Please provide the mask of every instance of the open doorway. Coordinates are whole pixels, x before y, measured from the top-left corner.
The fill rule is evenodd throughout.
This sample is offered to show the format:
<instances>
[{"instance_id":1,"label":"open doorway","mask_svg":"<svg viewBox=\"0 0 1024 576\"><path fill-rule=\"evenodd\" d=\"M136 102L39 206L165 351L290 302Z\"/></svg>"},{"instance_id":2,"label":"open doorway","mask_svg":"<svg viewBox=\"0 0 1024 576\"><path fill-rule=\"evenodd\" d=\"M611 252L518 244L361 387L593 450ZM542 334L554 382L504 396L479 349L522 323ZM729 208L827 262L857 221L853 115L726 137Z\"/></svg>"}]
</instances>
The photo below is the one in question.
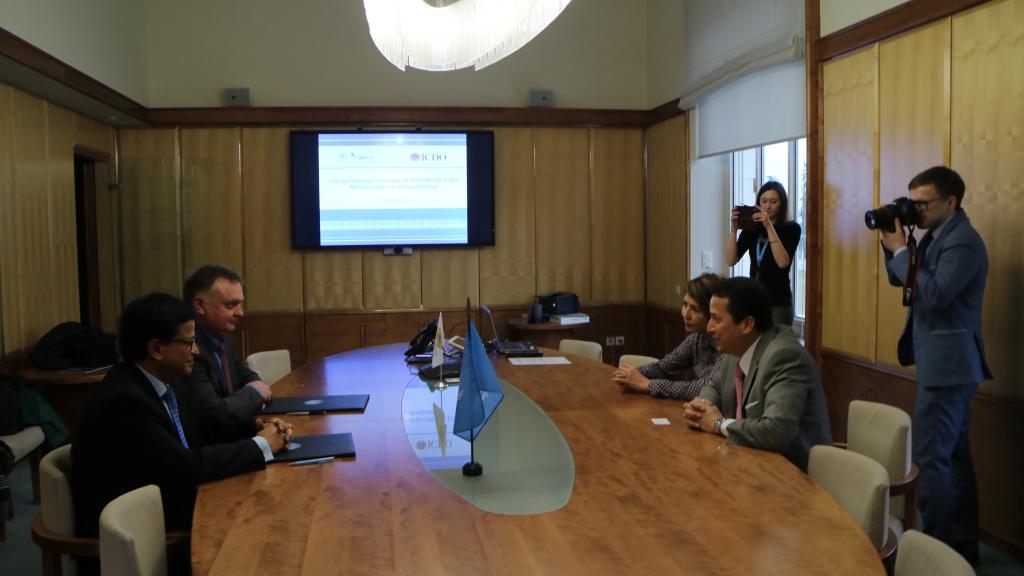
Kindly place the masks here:
<instances>
[{"instance_id":1,"label":"open doorway","mask_svg":"<svg viewBox=\"0 0 1024 576\"><path fill-rule=\"evenodd\" d=\"M96 207L97 203L96 190L96 159L75 153L74 158L78 276L80 314L82 324L100 328L100 294Z\"/></svg>"}]
</instances>

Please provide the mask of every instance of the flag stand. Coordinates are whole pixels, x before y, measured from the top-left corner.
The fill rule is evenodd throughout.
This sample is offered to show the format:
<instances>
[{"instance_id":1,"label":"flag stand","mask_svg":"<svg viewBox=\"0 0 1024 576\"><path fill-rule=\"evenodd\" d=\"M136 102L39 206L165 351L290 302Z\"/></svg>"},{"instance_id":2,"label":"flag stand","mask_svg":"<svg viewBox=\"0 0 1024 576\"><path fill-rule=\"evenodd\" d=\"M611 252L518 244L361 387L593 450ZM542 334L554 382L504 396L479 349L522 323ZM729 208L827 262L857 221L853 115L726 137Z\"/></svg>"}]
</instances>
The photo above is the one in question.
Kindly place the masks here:
<instances>
[{"instance_id":1,"label":"flag stand","mask_svg":"<svg viewBox=\"0 0 1024 576\"><path fill-rule=\"evenodd\" d=\"M475 436L473 436L471 431L470 446L471 444L471 460L463 466L462 471L463 475L469 477L476 477L481 476L483 472L483 468L480 463L475 461L475 455L474 451L475 447ZM470 300L467 296L466 306L467 326L471 326L471 307Z\"/></svg>"}]
</instances>

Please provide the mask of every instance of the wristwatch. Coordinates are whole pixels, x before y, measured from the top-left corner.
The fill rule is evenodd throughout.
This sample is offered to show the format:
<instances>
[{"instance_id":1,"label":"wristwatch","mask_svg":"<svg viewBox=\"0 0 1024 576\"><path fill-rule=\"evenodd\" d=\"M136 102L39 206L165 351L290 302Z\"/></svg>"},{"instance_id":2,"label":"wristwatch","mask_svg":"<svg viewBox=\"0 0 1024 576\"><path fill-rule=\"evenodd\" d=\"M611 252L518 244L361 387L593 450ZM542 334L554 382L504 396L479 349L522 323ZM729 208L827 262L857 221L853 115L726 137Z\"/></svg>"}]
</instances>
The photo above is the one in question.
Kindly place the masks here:
<instances>
[{"instance_id":1,"label":"wristwatch","mask_svg":"<svg viewBox=\"0 0 1024 576\"><path fill-rule=\"evenodd\" d=\"M713 424L713 431L717 434L722 434L721 428L726 418L722 417L715 420Z\"/></svg>"}]
</instances>

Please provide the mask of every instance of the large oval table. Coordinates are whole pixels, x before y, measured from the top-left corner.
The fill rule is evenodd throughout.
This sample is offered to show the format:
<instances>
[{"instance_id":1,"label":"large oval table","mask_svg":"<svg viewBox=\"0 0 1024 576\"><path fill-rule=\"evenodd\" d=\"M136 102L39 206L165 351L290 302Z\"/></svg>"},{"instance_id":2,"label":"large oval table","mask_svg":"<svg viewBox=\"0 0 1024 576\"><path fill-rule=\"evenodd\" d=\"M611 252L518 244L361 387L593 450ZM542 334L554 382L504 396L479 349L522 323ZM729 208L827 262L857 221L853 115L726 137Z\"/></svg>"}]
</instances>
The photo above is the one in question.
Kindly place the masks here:
<instances>
[{"instance_id":1,"label":"large oval table","mask_svg":"<svg viewBox=\"0 0 1024 576\"><path fill-rule=\"evenodd\" d=\"M684 424L679 403L623 393L610 380L611 366L569 355L571 366L512 366L503 358L493 360L499 377L519 388L544 409L567 440L575 459L576 476L571 499L561 510L530 516L510 516L484 512L447 489L415 456L401 421L403 392L412 377L402 358L403 345L388 345L342 353L301 368L273 386L275 395L370 393L366 413L288 417L300 435L351 431L358 455L328 464L293 467L275 463L263 470L200 487L192 532L192 562L195 575L447 574L572 575L616 574L845 575L885 574L873 546L849 515L823 490L778 454L725 445L721 437L689 430ZM651 418L669 418L669 426L653 426Z\"/></svg>"}]
</instances>

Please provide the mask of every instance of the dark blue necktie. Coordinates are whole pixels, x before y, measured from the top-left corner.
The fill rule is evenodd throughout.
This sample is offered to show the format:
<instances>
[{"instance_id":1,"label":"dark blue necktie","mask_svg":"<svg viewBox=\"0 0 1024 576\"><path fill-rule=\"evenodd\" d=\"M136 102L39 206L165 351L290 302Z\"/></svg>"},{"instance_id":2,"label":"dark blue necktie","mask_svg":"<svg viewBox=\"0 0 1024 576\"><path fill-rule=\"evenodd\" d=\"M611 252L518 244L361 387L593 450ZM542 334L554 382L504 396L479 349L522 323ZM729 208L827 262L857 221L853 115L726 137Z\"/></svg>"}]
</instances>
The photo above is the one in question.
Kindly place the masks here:
<instances>
[{"instance_id":1,"label":"dark blue necktie","mask_svg":"<svg viewBox=\"0 0 1024 576\"><path fill-rule=\"evenodd\" d=\"M172 389L168 386L162 398L169 410L173 422L177 430L178 435L183 445L187 448L189 447L188 443L185 437L183 429L180 420L178 407L175 394Z\"/></svg>"}]
</instances>

